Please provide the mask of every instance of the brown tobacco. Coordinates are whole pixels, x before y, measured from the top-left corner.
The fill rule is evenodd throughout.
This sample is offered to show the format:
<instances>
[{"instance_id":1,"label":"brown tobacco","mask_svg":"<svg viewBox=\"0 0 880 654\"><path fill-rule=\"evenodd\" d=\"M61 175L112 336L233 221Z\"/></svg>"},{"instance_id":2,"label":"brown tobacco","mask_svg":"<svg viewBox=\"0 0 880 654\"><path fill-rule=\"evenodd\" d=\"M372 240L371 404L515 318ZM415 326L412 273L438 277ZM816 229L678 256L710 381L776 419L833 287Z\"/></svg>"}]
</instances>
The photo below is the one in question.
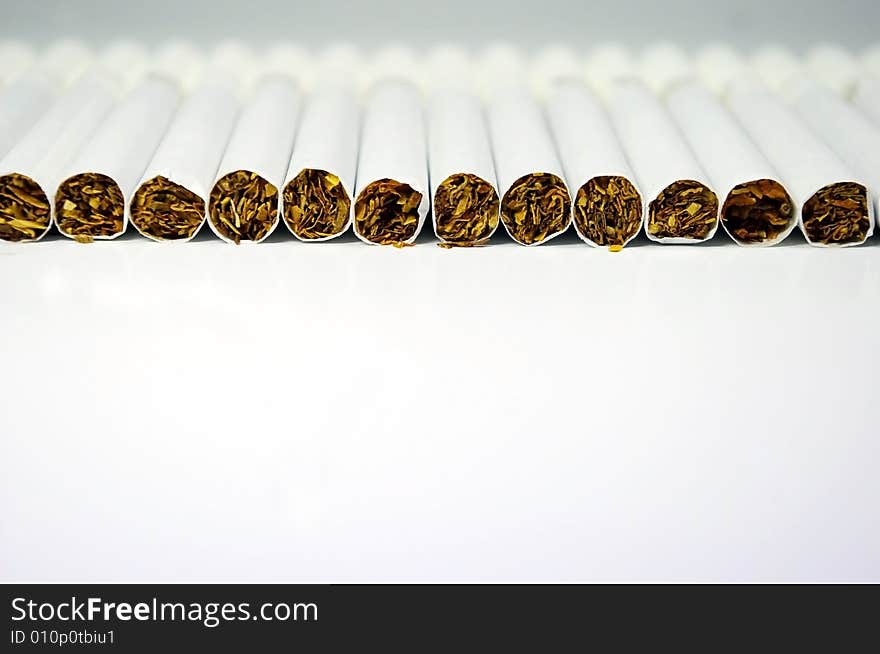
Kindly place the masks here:
<instances>
[{"instance_id":1,"label":"brown tobacco","mask_svg":"<svg viewBox=\"0 0 880 654\"><path fill-rule=\"evenodd\" d=\"M237 244L243 241L259 241L266 237L276 222L278 214L278 191L276 187L256 173L240 170L225 175L215 184L210 196L209 216L215 229L226 238Z\"/></svg>"},{"instance_id":2,"label":"brown tobacco","mask_svg":"<svg viewBox=\"0 0 880 654\"><path fill-rule=\"evenodd\" d=\"M51 218L49 201L39 185L32 179L24 175L14 173L0 177L0 240L9 241L30 241L38 238L49 228Z\"/></svg>"},{"instance_id":3,"label":"brown tobacco","mask_svg":"<svg viewBox=\"0 0 880 654\"><path fill-rule=\"evenodd\" d=\"M855 243L860 243L866 239L870 226L866 187L852 182L830 184L822 188L807 201L803 208L803 225L806 236L810 242L829 245Z\"/></svg>"},{"instance_id":4,"label":"brown tobacco","mask_svg":"<svg viewBox=\"0 0 880 654\"><path fill-rule=\"evenodd\" d=\"M313 169L304 169L288 183L283 192L285 221L293 233L303 240L316 240L337 236L345 230L350 212L351 201L339 177L326 171Z\"/></svg>"},{"instance_id":5,"label":"brown tobacco","mask_svg":"<svg viewBox=\"0 0 880 654\"><path fill-rule=\"evenodd\" d=\"M580 233L595 244L617 250L623 247L627 241L637 234L641 226L643 207L641 197L631 182L624 177L616 176L599 176L591 179L579 189L575 200L574 221Z\"/></svg>"},{"instance_id":6,"label":"brown tobacco","mask_svg":"<svg viewBox=\"0 0 880 654\"><path fill-rule=\"evenodd\" d=\"M727 230L736 241L746 244L755 244L775 241L790 228L795 218L794 206L791 198L781 183L768 179L760 179L737 185L728 195L721 210L721 220Z\"/></svg>"},{"instance_id":7,"label":"brown tobacco","mask_svg":"<svg viewBox=\"0 0 880 654\"><path fill-rule=\"evenodd\" d=\"M205 205L204 199L192 191L161 176L157 176L144 183L139 187L131 201L131 220L140 231L154 238L162 240L178 240L192 238L201 226L204 217Z\"/></svg>"},{"instance_id":8,"label":"brown tobacco","mask_svg":"<svg viewBox=\"0 0 880 654\"><path fill-rule=\"evenodd\" d=\"M669 185L650 203L647 229L649 234L658 238L678 238L701 240L706 239L717 223L718 209L718 202L716 194L701 183L691 180L680 180Z\"/></svg>"},{"instance_id":9,"label":"brown tobacco","mask_svg":"<svg viewBox=\"0 0 880 654\"><path fill-rule=\"evenodd\" d=\"M418 226L419 216L418 209L423 195L408 185L388 178L384 178L368 184L360 193L355 205L355 226L359 234L369 241L377 244L402 246L414 237Z\"/></svg>"},{"instance_id":10,"label":"brown tobacco","mask_svg":"<svg viewBox=\"0 0 880 654\"><path fill-rule=\"evenodd\" d=\"M63 182L56 193L55 202L56 219L59 230L81 242L89 242L93 239L118 235L123 231L124 201L122 193L118 185L108 176L96 173L83 173L74 176Z\"/></svg>"},{"instance_id":11,"label":"brown tobacco","mask_svg":"<svg viewBox=\"0 0 880 654\"><path fill-rule=\"evenodd\" d=\"M437 233L440 239L449 245L460 246L480 245L486 242L498 225L500 204L497 192L492 185L476 175L464 173L452 175L439 184L435 194L433 208Z\"/></svg>"},{"instance_id":12,"label":"brown tobacco","mask_svg":"<svg viewBox=\"0 0 880 654\"><path fill-rule=\"evenodd\" d=\"M514 239L521 243L529 245L542 242L549 237L566 230L571 218L571 203L566 185L558 176L547 173L534 173L519 178L504 195L501 204L501 220Z\"/></svg>"}]
</instances>

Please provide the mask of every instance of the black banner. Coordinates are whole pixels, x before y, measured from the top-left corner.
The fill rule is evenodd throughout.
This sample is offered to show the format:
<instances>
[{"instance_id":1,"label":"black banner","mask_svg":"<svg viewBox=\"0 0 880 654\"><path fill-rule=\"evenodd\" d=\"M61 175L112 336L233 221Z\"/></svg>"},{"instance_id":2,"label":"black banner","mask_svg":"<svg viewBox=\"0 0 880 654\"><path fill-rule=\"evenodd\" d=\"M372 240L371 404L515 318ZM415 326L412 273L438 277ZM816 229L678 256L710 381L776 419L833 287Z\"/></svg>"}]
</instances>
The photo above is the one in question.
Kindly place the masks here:
<instances>
[{"instance_id":1,"label":"black banner","mask_svg":"<svg viewBox=\"0 0 880 654\"><path fill-rule=\"evenodd\" d=\"M618 647L652 644L703 646L704 651L731 644L761 648L771 644L788 647L799 641L840 651L845 641L876 640L874 629L879 597L875 586L813 586L509 585L7 585L5 589L7 630L4 650L13 652L73 650L139 652L206 650L267 651L304 647L308 651L334 651L340 646L379 647L384 651L416 652L440 646L468 651L474 646L531 645L538 651L569 651L609 642Z\"/></svg>"}]
</instances>

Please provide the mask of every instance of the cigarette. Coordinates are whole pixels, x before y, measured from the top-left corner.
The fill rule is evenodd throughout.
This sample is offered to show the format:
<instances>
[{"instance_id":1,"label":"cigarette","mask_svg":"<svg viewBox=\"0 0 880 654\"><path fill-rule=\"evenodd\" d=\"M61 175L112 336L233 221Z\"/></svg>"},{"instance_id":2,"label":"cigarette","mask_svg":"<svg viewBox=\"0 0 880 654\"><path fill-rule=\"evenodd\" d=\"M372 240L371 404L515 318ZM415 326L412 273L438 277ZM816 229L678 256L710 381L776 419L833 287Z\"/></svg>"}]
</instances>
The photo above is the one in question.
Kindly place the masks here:
<instances>
[{"instance_id":1,"label":"cigarette","mask_svg":"<svg viewBox=\"0 0 880 654\"><path fill-rule=\"evenodd\" d=\"M645 231L649 239L657 242L691 244L705 241L713 237L718 227L718 200L708 181L708 177L669 114L654 94L641 82L631 79L619 79L610 83L606 100L610 116L646 200Z\"/></svg>"},{"instance_id":2,"label":"cigarette","mask_svg":"<svg viewBox=\"0 0 880 654\"><path fill-rule=\"evenodd\" d=\"M195 237L205 223L207 212L207 200L225 147L233 128L238 109L238 98L230 88L209 80L191 91L180 108L145 171L130 204L131 220L138 232L154 241L188 241Z\"/></svg>"},{"instance_id":3,"label":"cigarette","mask_svg":"<svg viewBox=\"0 0 880 654\"><path fill-rule=\"evenodd\" d=\"M208 210L210 227L217 236L228 243L261 242L273 232L279 221L279 193L290 158L301 107L301 95L294 81L287 76L271 75L257 81L256 91L246 102L234 127L210 192Z\"/></svg>"},{"instance_id":4,"label":"cigarette","mask_svg":"<svg viewBox=\"0 0 880 654\"><path fill-rule=\"evenodd\" d=\"M451 49L433 51L430 60L431 92L428 103L428 138L434 233L444 246L468 247L485 244L499 226L500 200L486 121L480 100L474 93L467 77L471 64L466 52Z\"/></svg>"},{"instance_id":5,"label":"cigarette","mask_svg":"<svg viewBox=\"0 0 880 654\"><path fill-rule=\"evenodd\" d=\"M873 77L880 78L880 44L874 44L865 50L858 59L858 61L864 72Z\"/></svg>"},{"instance_id":6,"label":"cigarette","mask_svg":"<svg viewBox=\"0 0 880 654\"><path fill-rule=\"evenodd\" d=\"M531 90L519 51L498 45L486 51L482 57L487 117L499 189L502 194L500 206L501 222L510 237L521 245L533 246L546 242L564 233L571 223L571 197L564 180L564 174L546 118Z\"/></svg>"},{"instance_id":7,"label":"cigarette","mask_svg":"<svg viewBox=\"0 0 880 654\"><path fill-rule=\"evenodd\" d=\"M642 230L643 204L641 195L634 182L635 178L611 123L601 104L583 83L573 79L559 80L549 87L546 104L550 125L559 150L569 189L577 189L573 206L573 221L577 232L582 240L591 245L619 251Z\"/></svg>"},{"instance_id":8,"label":"cigarette","mask_svg":"<svg viewBox=\"0 0 880 654\"><path fill-rule=\"evenodd\" d=\"M184 93L188 93L200 85L205 85L206 63L203 52L187 41L179 40L171 40L163 43L158 47L153 56L148 59L146 70L153 73L173 79Z\"/></svg>"},{"instance_id":9,"label":"cigarette","mask_svg":"<svg viewBox=\"0 0 880 654\"><path fill-rule=\"evenodd\" d=\"M77 155L67 176L57 189L54 202L55 224L63 235L81 242L116 238L125 231L129 216L127 201L131 197L142 174L164 134L178 103L178 89L172 81L156 75L148 75L129 92L109 116L106 121Z\"/></svg>"},{"instance_id":10,"label":"cigarette","mask_svg":"<svg viewBox=\"0 0 880 654\"><path fill-rule=\"evenodd\" d=\"M27 132L45 111L47 111L55 97L56 81L35 66L31 66L12 82L0 89L0 157L6 154L20 137Z\"/></svg>"},{"instance_id":11,"label":"cigarette","mask_svg":"<svg viewBox=\"0 0 880 654\"><path fill-rule=\"evenodd\" d=\"M861 78L865 76L860 63L853 54L839 46L828 44L823 44L811 48L806 57L806 67L816 79L842 97L848 98L852 96Z\"/></svg>"},{"instance_id":12,"label":"cigarette","mask_svg":"<svg viewBox=\"0 0 880 654\"><path fill-rule=\"evenodd\" d=\"M874 124L880 126L880 77L871 77L860 80L854 91L852 102L855 107L871 119Z\"/></svg>"},{"instance_id":13,"label":"cigarette","mask_svg":"<svg viewBox=\"0 0 880 654\"><path fill-rule=\"evenodd\" d=\"M114 79L98 71L87 73L62 95L0 162L0 240L21 242L36 241L43 237L51 226L51 211L56 187L70 161L92 135L113 107L118 89Z\"/></svg>"},{"instance_id":14,"label":"cigarette","mask_svg":"<svg viewBox=\"0 0 880 654\"><path fill-rule=\"evenodd\" d=\"M788 92L795 110L808 126L855 174L869 190L868 196L876 203L880 195L880 129L829 86L820 85L804 75L790 81ZM875 214L879 208L873 206Z\"/></svg>"},{"instance_id":15,"label":"cigarette","mask_svg":"<svg viewBox=\"0 0 880 654\"><path fill-rule=\"evenodd\" d=\"M82 42L74 39L64 39L54 42L47 49L41 58L39 66L56 81L59 88L66 88L85 73L94 62L94 54L91 49Z\"/></svg>"},{"instance_id":16,"label":"cigarette","mask_svg":"<svg viewBox=\"0 0 880 654\"><path fill-rule=\"evenodd\" d=\"M420 232L429 208L426 140L421 95L411 82L389 78L375 83L369 94L364 112L358 168L354 222L355 233L362 241L372 244L402 246L413 243Z\"/></svg>"},{"instance_id":17,"label":"cigarette","mask_svg":"<svg viewBox=\"0 0 880 654\"><path fill-rule=\"evenodd\" d=\"M123 85L124 90L130 89L140 82L148 68L149 54L145 47L139 43L131 40L121 39L112 41L107 45L99 55L99 61L109 72L120 80Z\"/></svg>"},{"instance_id":18,"label":"cigarette","mask_svg":"<svg viewBox=\"0 0 880 654\"><path fill-rule=\"evenodd\" d=\"M667 107L705 170L715 189L725 198L721 210L721 223L728 235L739 245L774 245L785 239L797 225L797 211L789 193L778 179L778 174L718 98L700 84L692 81L679 83L670 90L666 98Z\"/></svg>"},{"instance_id":19,"label":"cigarette","mask_svg":"<svg viewBox=\"0 0 880 654\"><path fill-rule=\"evenodd\" d=\"M35 56L31 47L24 42L15 40L4 40L0 42L0 86L7 83L16 78L20 75L22 71L30 67L35 61Z\"/></svg>"},{"instance_id":20,"label":"cigarette","mask_svg":"<svg viewBox=\"0 0 880 654\"><path fill-rule=\"evenodd\" d=\"M781 100L750 77L731 84L726 97L727 105L771 164L778 172L797 207L801 208L799 225L809 244L816 246L850 246L864 242L873 231L873 208L870 204L866 186L856 181L853 172L830 148L820 141L794 111L785 105Z\"/></svg>"},{"instance_id":21,"label":"cigarette","mask_svg":"<svg viewBox=\"0 0 880 654\"><path fill-rule=\"evenodd\" d=\"M282 214L288 230L300 241L325 241L338 237L348 229L352 218L352 201L357 163L360 114L357 99L350 85L329 82L318 87L311 95L306 104L283 188L282 199Z\"/></svg>"},{"instance_id":22,"label":"cigarette","mask_svg":"<svg viewBox=\"0 0 880 654\"><path fill-rule=\"evenodd\" d=\"M571 198L564 180L564 174L543 114L533 96L525 89L513 87L493 93L487 104L489 125L499 187L503 193L500 206L501 220L507 233L518 243L531 246L546 242L565 232L571 221Z\"/></svg>"},{"instance_id":23,"label":"cigarette","mask_svg":"<svg viewBox=\"0 0 880 654\"><path fill-rule=\"evenodd\" d=\"M690 58L680 46L666 42L660 42L649 47L643 52L639 60L638 68L642 81L658 95L663 95L671 88L681 83L692 81L696 78L697 74Z\"/></svg>"},{"instance_id":24,"label":"cigarette","mask_svg":"<svg viewBox=\"0 0 880 654\"><path fill-rule=\"evenodd\" d=\"M695 66L699 80L718 96L723 96L732 80L738 79L747 73L747 67L741 55L727 44L710 44L699 50L695 57Z\"/></svg>"},{"instance_id":25,"label":"cigarette","mask_svg":"<svg viewBox=\"0 0 880 654\"><path fill-rule=\"evenodd\" d=\"M299 87L307 93L311 91L316 84L315 73L319 63L305 47L294 43L286 42L280 42L270 45L267 49L263 58L262 67L265 75L282 75L292 77L297 83Z\"/></svg>"},{"instance_id":26,"label":"cigarette","mask_svg":"<svg viewBox=\"0 0 880 654\"><path fill-rule=\"evenodd\" d=\"M600 97L606 97L611 87L616 80L638 76L638 68L635 60L630 51L621 44L612 42L599 45L591 51L585 62L585 74L587 82L597 92Z\"/></svg>"}]
</instances>

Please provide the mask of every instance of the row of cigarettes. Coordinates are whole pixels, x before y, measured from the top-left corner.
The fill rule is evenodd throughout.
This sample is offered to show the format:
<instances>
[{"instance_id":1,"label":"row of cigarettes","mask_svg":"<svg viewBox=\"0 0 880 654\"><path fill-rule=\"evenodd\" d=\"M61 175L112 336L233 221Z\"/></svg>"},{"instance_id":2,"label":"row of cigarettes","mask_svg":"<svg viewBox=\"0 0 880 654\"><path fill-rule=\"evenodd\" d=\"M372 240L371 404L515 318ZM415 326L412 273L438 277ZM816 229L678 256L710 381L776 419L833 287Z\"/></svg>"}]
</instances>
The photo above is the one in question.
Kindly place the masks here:
<instances>
[{"instance_id":1,"label":"row of cigarettes","mask_svg":"<svg viewBox=\"0 0 880 654\"><path fill-rule=\"evenodd\" d=\"M131 222L141 235L157 241L188 241L206 224L226 243L261 242L282 222L301 241L324 241L340 236L350 227L367 244L411 245L431 213L434 232L444 246L484 245L500 225L518 243L537 246L573 228L585 243L618 251L643 230L650 240L665 243L699 243L714 237L719 225L741 246L777 245L798 226L811 245L856 246L872 236L880 191L880 57L873 50L860 59L835 46L819 47L801 60L782 48L766 48L747 58L724 46L710 46L693 57L673 45L657 45L636 56L620 46L604 46L583 57L568 48L550 48L529 59L509 45L492 46L476 56L456 47L440 47L421 57L404 48L389 48L366 61L350 46L337 46L315 56L285 44L260 58L240 44L224 44L206 56L184 43L169 44L150 54L133 43L116 43L97 55L74 41L63 41L37 56L24 44L0 43L0 240L39 241L54 224L61 234L82 242L119 237Z\"/></svg>"}]
</instances>

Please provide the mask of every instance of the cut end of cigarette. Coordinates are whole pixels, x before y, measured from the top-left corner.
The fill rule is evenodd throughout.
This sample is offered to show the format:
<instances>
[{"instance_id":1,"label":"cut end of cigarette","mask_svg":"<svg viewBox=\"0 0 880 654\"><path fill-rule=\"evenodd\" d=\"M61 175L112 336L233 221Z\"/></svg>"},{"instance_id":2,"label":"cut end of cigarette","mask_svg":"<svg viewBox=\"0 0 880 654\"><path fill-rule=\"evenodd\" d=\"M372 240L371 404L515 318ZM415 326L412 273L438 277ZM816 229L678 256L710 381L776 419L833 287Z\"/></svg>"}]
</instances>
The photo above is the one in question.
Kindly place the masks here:
<instances>
[{"instance_id":1,"label":"cut end of cigarette","mask_svg":"<svg viewBox=\"0 0 880 654\"><path fill-rule=\"evenodd\" d=\"M223 237L236 244L246 241L260 241L267 237L278 222L278 188L256 173L250 171L238 170L225 175L217 181L210 194L209 217L212 227Z\"/></svg>"},{"instance_id":2,"label":"cut end of cigarette","mask_svg":"<svg viewBox=\"0 0 880 654\"><path fill-rule=\"evenodd\" d=\"M657 239L676 238L699 241L707 239L717 225L718 215L718 202L716 194L703 184L692 180L679 180L669 185L650 203L647 229L649 234Z\"/></svg>"},{"instance_id":3,"label":"cut end of cigarette","mask_svg":"<svg viewBox=\"0 0 880 654\"><path fill-rule=\"evenodd\" d=\"M49 229L51 217L49 200L39 185L32 179L24 175L13 173L0 177L0 241L19 242L35 240L39 238Z\"/></svg>"},{"instance_id":4,"label":"cut end of cigarette","mask_svg":"<svg viewBox=\"0 0 880 654\"><path fill-rule=\"evenodd\" d=\"M200 228L205 216L205 201L200 196L181 185L177 184L162 176L157 176L145 182L139 187L131 201L130 209L132 222L140 232L157 240L186 240L192 238Z\"/></svg>"},{"instance_id":5,"label":"cut end of cigarette","mask_svg":"<svg viewBox=\"0 0 880 654\"><path fill-rule=\"evenodd\" d=\"M548 173L532 173L519 178L504 195L501 204L501 218L509 234L517 241L526 245L537 244L564 231L569 226L571 203L566 185L558 176Z\"/></svg>"},{"instance_id":6,"label":"cut end of cigarette","mask_svg":"<svg viewBox=\"0 0 880 654\"><path fill-rule=\"evenodd\" d=\"M743 183L734 187L728 195L721 210L721 221L729 235L738 243L750 245L775 242L790 231L796 218L793 201L786 190L779 182L768 179L760 179Z\"/></svg>"},{"instance_id":7,"label":"cut end of cigarette","mask_svg":"<svg viewBox=\"0 0 880 654\"><path fill-rule=\"evenodd\" d=\"M373 243L385 245L400 245L408 243L416 234L419 221L418 209L422 200L422 194L406 184L386 178L368 184L360 193L355 204L355 228L360 236Z\"/></svg>"},{"instance_id":8,"label":"cut end of cigarette","mask_svg":"<svg viewBox=\"0 0 880 654\"><path fill-rule=\"evenodd\" d=\"M111 238L122 233L124 226L124 201L122 192L117 183L108 176L97 173L82 173L67 179L58 189L55 199L56 224L62 233L82 242L88 242L96 238Z\"/></svg>"},{"instance_id":9,"label":"cut end of cigarette","mask_svg":"<svg viewBox=\"0 0 880 654\"><path fill-rule=\"evenodd\" d=\"M321 240L337 236L343 232L347 227L351 204L350 198L338 176L324 170L304 169L286 185L283 193L284 207L284 220L292 232L301 240Z\"/></svg>"},{"instance_id":10,"label":"cut end of cigarette","mask_svg":"<svg viewBox=\"0 0 880 654\"><path fill-rule=\"evenodd\" d=\"M574 210L574 221L579 233L585 238L599 246L606 246L616 251L620 249L639 232L642 224L643 204L640 194L629 180L620 176L599 176L591 179L578 190Z\"/></svg>"},{"instance_id":11,"label":"cut end of cigarette","mask_svg":"<svg viewBox=\"0 0 880 654\"><path fill-rule=\"evenodd\" d=\"M862 242L866 240L871 227L866 186L853 182L842 182L825 186L806 201L802 212L803 226L806 238L811 243L825 245L842 245Z\"/></svg>"},{"instance_id":12,"label":"cut end of cigarette","mask_svg":"<svg viewBox=\"0 0 880 654\"><path fill-rule=\"evenodd\" d=\"M433 207L437 236L447 244L465 247L483 244L492 235L499 223L500 200L497 193L491 184L476 175L465 173L451 175L438 185L435 195Z\"/></svg>"}]
</instances>

